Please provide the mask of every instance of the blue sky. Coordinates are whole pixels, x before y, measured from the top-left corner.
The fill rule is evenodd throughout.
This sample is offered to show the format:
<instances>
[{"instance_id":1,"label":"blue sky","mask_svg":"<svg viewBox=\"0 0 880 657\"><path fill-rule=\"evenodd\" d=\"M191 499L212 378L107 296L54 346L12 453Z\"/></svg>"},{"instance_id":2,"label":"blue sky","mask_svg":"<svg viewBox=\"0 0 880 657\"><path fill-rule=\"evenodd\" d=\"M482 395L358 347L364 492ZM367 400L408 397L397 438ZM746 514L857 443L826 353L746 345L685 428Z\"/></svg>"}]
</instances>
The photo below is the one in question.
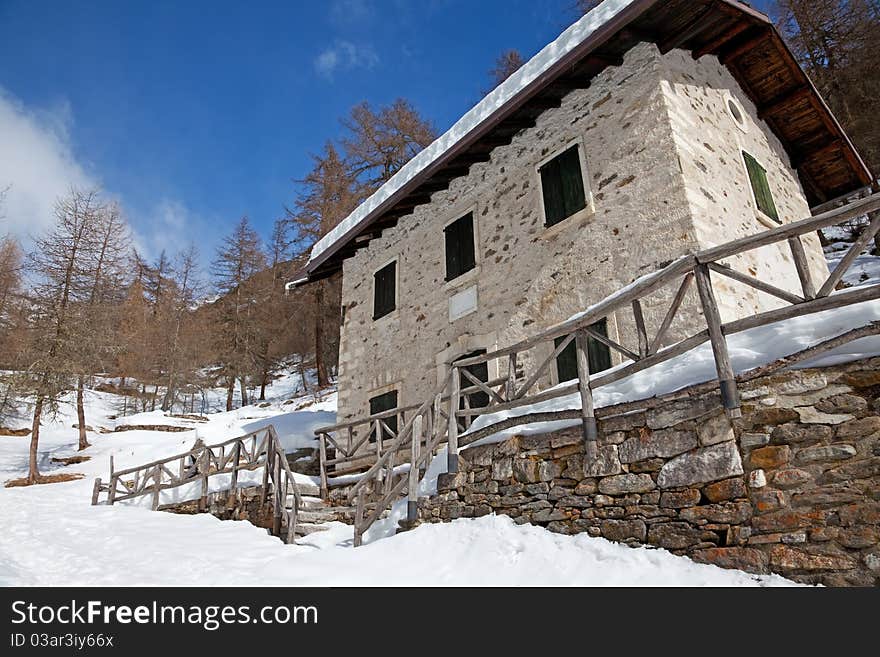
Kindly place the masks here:
<instances>
[{"instance_id":1,"label":"blue sky","mask_svg":"<svg viewBox=\"0 0 880 657\"><path fill-rule=\"evenodd\" d=\"M0 177L13 178L6 209L6 229L26 237L47 223L53 197L70 183L98 183L123 203L142 248L153 255L195 241L209 258L219 237L246 213L265 235L293 194L291 179L304 176L310 164L309 155L340 133L339 119L363 99L379 105L400 96L407 98L442 131L479 99L497 54L511 47L531 56L576 19L572 0L329 0L322 2L95 1L0 0L0 134L7 145L0 153Z\"/></svg>"}]
</instances>

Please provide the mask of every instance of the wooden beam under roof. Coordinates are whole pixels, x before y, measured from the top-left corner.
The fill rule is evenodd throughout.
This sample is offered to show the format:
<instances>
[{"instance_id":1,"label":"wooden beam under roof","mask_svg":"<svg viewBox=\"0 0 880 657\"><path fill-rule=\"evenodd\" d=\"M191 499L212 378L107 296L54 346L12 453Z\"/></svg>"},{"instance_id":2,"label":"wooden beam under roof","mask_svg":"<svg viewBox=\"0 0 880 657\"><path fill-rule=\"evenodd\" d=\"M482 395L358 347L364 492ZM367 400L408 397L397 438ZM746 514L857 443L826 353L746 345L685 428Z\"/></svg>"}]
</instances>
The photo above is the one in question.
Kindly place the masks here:
<instances>
[{"instance_id":1,"label":"wooden beam under roof","mask_svg":"<svg viewBox=\"0 0 880 657\"><path fill-rule=\"evenodd\" d=\"M713 27L726 18L726 14L716 11L716 7L717 3L713 0L703 10L699 12L678 31L658 43L659 51L664 54L686 43L687 41Z\"/></svg>"},{"instance_id":2,"label":"wooden beam under roof","mask_svg":"<svg viewBox=\"0 0 880 657\"><path fill-rule=\"evenodd\" d=\"M744 21L735 21L731 27L723 31L722 33L699 48L693 51L692 56L695 59L699 59L704 56L709 54L713 54L730 41L752 26L750 22Z\"/></svg>"},{"instance_id":3,"label":"wooden beam under roof","mask_svg":"<svg viewBox=\"0 0 880 657\"><path fill-rule=\"evenodd\" d=\"M772 35L772 28L764 26L756 35L744 40L736 40L739 42L729 50L725 50L719 57L722 64L727 65L770 39Z\"/></svg>"},{"instance_id":4,"label":"wooden beam under roof","mask_svg":"<svg viewBox=\"0 0 880 657\"><path fill-rule=\"evenodd\" d=\"M795 87L787 90L768 101L757 108L758 116L762 120L769 116L773 116L784 110L792 104L804 98L808 98L812 93L811 88L806 84L800 84Z\"/></svg>"}]
</instances>

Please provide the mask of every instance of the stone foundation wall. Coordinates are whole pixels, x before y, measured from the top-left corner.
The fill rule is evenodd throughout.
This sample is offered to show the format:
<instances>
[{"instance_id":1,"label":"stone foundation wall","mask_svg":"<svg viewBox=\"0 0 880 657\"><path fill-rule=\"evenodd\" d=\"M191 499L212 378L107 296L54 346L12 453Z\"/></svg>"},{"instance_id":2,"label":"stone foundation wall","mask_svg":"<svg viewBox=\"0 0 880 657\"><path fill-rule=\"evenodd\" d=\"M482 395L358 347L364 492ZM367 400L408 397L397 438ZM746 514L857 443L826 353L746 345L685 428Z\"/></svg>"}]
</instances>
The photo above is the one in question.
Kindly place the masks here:
<instances>
[{"instance_id":1,"label":"stone foundation wall","mask_svg":"<svg viewBox=\"0 0 880 657\"><path fill-rule=\"evenodd\" d=\"M231 498L228 491L219 491L208 495L205 510L199 509L199 499L160 506L158 510L174 513L192 515L200 513L209 513L222 520L246 520L255 526L271 530L273 523L273 513L270 495L266 503L261 504L262 486L239 487L236 498Z\"/></svg>"},{"instance_id":2,"label":"stone foundation wall","mask_svg":"<svg viewBox=\"0 0 880 657\"><path fill-rule=\"evenodd\" d=\"M801 582L831 585L880 585L880 357L828 368L800 370L763 378L741 386L744 417L731 423L721 411L717 393L690 394L686 391L639 411L600 419L598 458L585 460L580 427L539 435L513 437L503 442L464 449L460 456L461 472L440 476L437 496L420 500L420 516L429 522L499 513L564 534L584 533L626 543L655 545L702 562L759 573L775 572Z\"/></svg>"}]
</instances>

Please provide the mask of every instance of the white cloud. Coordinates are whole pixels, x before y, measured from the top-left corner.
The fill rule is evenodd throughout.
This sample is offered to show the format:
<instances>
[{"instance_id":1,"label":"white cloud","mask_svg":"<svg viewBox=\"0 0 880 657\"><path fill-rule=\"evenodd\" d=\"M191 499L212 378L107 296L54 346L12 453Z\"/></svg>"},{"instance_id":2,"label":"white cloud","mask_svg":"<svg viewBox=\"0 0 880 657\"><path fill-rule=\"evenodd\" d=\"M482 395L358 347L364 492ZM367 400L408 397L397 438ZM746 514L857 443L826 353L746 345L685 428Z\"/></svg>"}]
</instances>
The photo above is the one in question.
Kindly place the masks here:
<instances>
[{"instance_id":1,"label":"white cloud","mask_svg":"<svg viewBox=\"0 0 880 657\"><path fill-rule=\"evenodd\" d=\"M332 20L336 23L342 25L360 24L371 19L373 15L373 7L364 0L333 0L330 5L330 15Z\"/></svg>"},{"instance_id":2,"label":"white cloud","mask_svg":"<svg viewBox=\"0 0 880 657\"><path fill-rule=\"evenodd\" d=\"M10 185L2 212L5 218L0 221L0 234L8 232L27 242L52 223L55 199L66 193L71 185L86 188L99 186L99 182L73 154L68 133L72 123L70 107L66 102L49 109L34 111L0 88L0 190Z\"/></svg>"},{"instance_id":3,"label":"white cloud","mask_svg":"<svg viewBox=\"0 0 880 657\"><path fill-rule=\"evenodd\" d=\"M337 40L334 45L321 52L315 60L314 64L316 72L323 77L331 80L337 71L345 71L357 68L372 69L379 63L379 57L370 45L360 46L345 40Z\"/></svg>"}]
</instances>

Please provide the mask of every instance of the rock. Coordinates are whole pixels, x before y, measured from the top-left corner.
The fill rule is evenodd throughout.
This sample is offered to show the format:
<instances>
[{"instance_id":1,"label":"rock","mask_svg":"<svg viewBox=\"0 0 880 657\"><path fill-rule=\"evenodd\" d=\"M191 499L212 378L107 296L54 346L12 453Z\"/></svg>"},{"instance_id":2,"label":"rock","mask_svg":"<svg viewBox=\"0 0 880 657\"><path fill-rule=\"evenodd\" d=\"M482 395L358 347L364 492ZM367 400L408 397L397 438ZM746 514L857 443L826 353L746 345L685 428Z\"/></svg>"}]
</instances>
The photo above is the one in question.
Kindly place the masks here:
<instances>
[{"instance_id":1,"label":"rock","mask_svg":"<svg viewBox=\"0 0 880 657\"><path fill-rule=\"evenodd\" d=\"M756 574L766 574L770 558L762 551L754 548L736 547L720 547L696 550L690 555L693 560L702 563L706 563L729 569L737 569Z\"/></svg>"},{"instance_id":2,"label":"rock","mask_svg":"<svg viewBox=\"0 0 880 657\"><path fill-rule=\"evenodd\" d=\"M618 455L618 445L605 445L598 448L595 460L585 457L584 462L584 475L587 477L601 477L619 474L623 471Z\"/></svg>"},{"instance_id":3,"label":"rock","mask_svg":"<svg viewBox=\"0 0 880 657\"><path fill-rule=\"evenodd\" d=\"M838 535L837 542L844 547L855 549L862 549L877 544L880 539L880 528L863 526L843 528Z\"/></svg>"},{"instance_id":4,"label":"rock","mask_svg":"<svg viewBox=\"0 0 880 657\"><path fill-rule=\"evenodd\" d=\"M666 491L661 494L659 505L665 508L672 508L676 509L694 506L698 504L701 498L701 492L697 489L688 489L681 491Z\"/></svg>"},{"instance_id":5,"label":"rock","mask_svg":"<svg viewBox=\"0 0 880 657\"><path fill-rule=\"evenodd\" d=\"M703 491L707 498L712 502L719 502L741 497L745 497L747 493L745 484L742 478L732 478L705 486Z\"/></svg>"},{"instance_id":6,"label":"rock","mask_svg":"<svg viewBox=\"0 0 880 657\"><path fill-rule=\"evenodd\" d=\"M863 561L868 568L870 570L875 573L880 574L880 554L868 553L863 556Z\"/></svg>"},{"instance_id":7,"label":"rock","mask_svg":"<svg viewBox=\"0 0 880 657\"><path fill-rule=\"evenodd\" d=\"M715 481L743 474L741 457L733 441L697 449L673 458L665 464L658 475L658 484L660 488L678 488Z\"/></svg>"},{"instance_id":8,"label":"rock","mask_svg":"<svg viewBox=\"0 0 880 657\"><path fill-rule=\"evenodd\" d=\"M495 480L505 480L513 477L513 459L510 457L496 459L492 464L492 478Z\"/></svg>"},{"instance_id":9,"label":"rock","mask_svg":"<svg viewBox=\"0 0 880 657\"><path fill-rule=\"evenodd\" d=\"M545 509L532 514L532 522L547 522L565 520L569 519L569 515L561 511L553 509Z\"/></svg>"},{"instance_id":10,"label":"rock","mask_svg":"<svg viewBox=\"0 0 880 657\"><path fill-rule=\"evenodd\" d=\"M871 416L860 419L849 421L837 427L836 435L838 439L842 439L867 436L880 431L880 417L875 416Z\"/></svg>"},{"instance_id":11,"label":"rock","mask_svg":"<svg viewBox=\"0 0 880 657\"><path fill-rule=\"evenodd\" d=\"M827 377L823 374L816 372L794 372L774 379L771 388L779 394L800 394L825 388L828 384Z\"/></svg>"},{"instance_id":12,"label":"rock","mask_svg":"<svg viewBox=\"0 0 880 657\"><path fill-rule=\"evenodd\" d=\"M530 495L547 494L550 488L546 482L541 482L539 483L535 483L529 484L525 486L525 492Z\"/></svg>"},{"instance_id":13,"label":"rock","mask_svg":"<svg viewBox=\"0 0 880 657\"><path fill-rule=\"evenodd\" d=\"M646 431L639 436L628 439L618 447L619 460L623 463L631 463L657 457L668 458L682 453L697 447L697 438L692 432L671 430Z\"/></svg>"},{"instance_id":14,"label":"rock","mask_svg":"<svg viewBox=\"0 0 880 657\"><path fill-rule=\"evenodd\" d=\"M599 421L600 434L607 436L612 433L629 431L634 428L644 426L646 422L646 414L643 412L635 412L603 419Z\"/></svg>"},{"instance_id":15,"label":"rock","mask_svg":"<svg viewBox=\"0 0 880 657\"><path fill-rule=\"evenodd\" d=\"M820 479L820 483L837 482L847 481L853 479L863 479L873 477L880 475L880 458L874 457L872 458L846 463L824 472Z\"/></svg>"},{"instance_id":16,"label":"rock","mask_svg":"<svg viewBox=\"0 0 880 657\"><path fill-rule=\"evenodd\" d=\"M649 526L647 537L647 542L667 549L680 550L699 544L711 537L718 538L711 532L697 529L685 522L665 522Z\"/></svg>"},{"instance_id":17,"label":"rock","mask_svg":"<svg viewBox=\"0 0 880 657\"><path fill-rule=\"evenodd\" d=\"M561 475L562 468L561 464L556 461L540 461L538 468L538 477L540 481L548 482Z\"/></svg>"},{"instance_id":18,"label":"rock","mask_svg":"<svg viewBox=\"0 0 880 657\"><path fill-rule=\"evenodd\" d=\"M712 523L741 524L746 522L752 517L752 507L750 502L728 502L704 505L682 509L679 515L683 519L696 524Z\"/></svg>"},{"instance_id":19,"label":"rock","mask_svg":"<svg viewBox=\"0 0 880 657\"><path fill-rule=\"evenodd\" d=\"M799 463L808 463L824 461L831 461L844 460L856 455L857 451L852 445L842 444L831 444L833 445L811 447L798 450L795 460Z\"/></svg>"},{"instance_id":20,"label":"rock","mask_svg":"<svg viewBox=\"0 0 880 657\"><path fill-rule=\"evenodd\" d=\"M585 479L578 484L573 491L574 495L582 496L586 495L590 495L598 491L598 485L596 479Z\"/></svg>"},{"instance_id":21,"label":"rock","mask_svg":"<svg viewBox=\"0 0 880 657\"><path fill-rule=\"evenodd\" d=\"M634 539L640 542L644 542L646 538L647 528L645 522L637 519L629 520L616 520L611 519L601 521L600 528L602 536L610 540L621 542Z\"/></svg>"},{"instance_id":22,"label":"rock","mask_svg":"<svg viewBox=\"0 0 880 657\"><path fill-rule=\"evenodd\" d=\"M795 468L784 469L778 470L773 474L772 478L774 485L784 489L796 487L812 479L812 475L806 470Z\"/></svg>"},{"instance_id":23,"label":"rock","mask_svg":"<svg viewBox=\"0 0 880 657\"><path fill-rule=\"evenodd\" d=\"M767 485L767 482L765 472L763 469L757 469L752 471L749 475L749 487L753 489L758 489L762 488Z\"/></svg>"},{"instance_id":24,"label":"rock","mask_svg":"<svg viewBox=\"0 0 880 657\"><path fill-rule=\"evenodd\" d=\"M443 492L456 489L467 484L467 472L460 472L458 473L442 473L438 475L437 482L437 492Z\"/></svg>"},{"instance_id":25,"label":"rock","mask_svg":"<svg viewBox=\"0 0 880 657\"><path fill-rule=\"evenodd\" d=\"M743 410L744 417L750 422L752 426L765 426L776 425L799 420L799 415L794 410L790 409L748 406L744 405Z\"/></svg>"},{"instance_id":26,"label":"rock","mask_svg":"<svg viewBox=\"0 0 880 657\"><path fill-rule=\"evenodd\" d=\"M579 477L583 476L584 466L584 454L575 454L567 457L564 462L565 466L561 473L563 477L579 478ZM581 449L579 445L577 449Z\"/></svg>"},{"instance_id":27,"label":"rock","mask_svg":"<svg viewBox=\"0 0 880 657\"><path fill-rule=\"evenodd\" d=\"M599 491L608 495L618 495L626 493L637 493L650 491L656 487L654 482L650 475L646 474L620 474L601 479L599 482Z\"/></svg>"},{"instance_id":28,"label":"rock","mask_svg":"<svg viewBox=\"0 0 880 657\"><path fill-rule=\"evenodd\" d=\"M791 448L787 445L779 446L767 446L753 450L749 456L749 463L752 468L758 468L767 469L779 467L789 462L791 458Z\"/></svg>"},{"instance_id":29,"label":"rock","mask_svg":"<svg viewBox=\"0 0 880 657\"><path fill-rule=\"evenodd\" d=\"M806 441L815 442L830 440L834 431L831 427L822 425L803 425L796 423L787 423L774 428L771 434L771 441L775 444L782 444L806 442Z\"/></svg>"},{"instance_id":30,"label":"rock","mask_svg":"<svg viewBox=\"0 0 880 657\"><path fill-rule=\"evenodd\" d=\"M743 448L757 447L767 445L770 441L770 435L766 433L746 433L741 434L740 443Z\"/></svg>"},{"instance_id":31,"label":"rock","mask_svg":"<svg viewBox=\"0 0 880 657\"><path fill-rule=\"evenodd\" d=\"M658 472L666 462L666 459L658 458L653 458L629 464L629 471L634 473L653 472Z\"/></svg>"},{"instance_id":32,"label":"rock","mask_svg":"<svg viewBox=\"0 0 880 657\"><path fill-rule=\"evenodd\" d=\"M580 446L583 441L583 435L580 428L570 429L552 433L550 435L550 444L552 448L557 449L562 447L575 445Z\"/></svg>"},{"instance_id":33,"label":"rock","mask_svg":"<svg viewBox=\"0 0 880 657\"><path fill-rule=\"evenodd\" d=\"M557 435L546 433L520 437L520 454L531 456L542 456L550 454L552 445L551 436Z\"/></svg>"},{"instance_id":34,"label":"rock","mask_svg":"<svg viewBox=\"0 0 880 657\"><path fill-rule=\"evenodd\" d=\"M539 481L538 468L538 462L528 458L518 458L513 461L513 476L520 482L535 482Z\"/></svg>"},{"instance_id":35,"label":"rock","mask_svg":"<svg viewBox=\"0 0 880 657\"><path fill-rule=\"evenodd\" d=\"M815 406L818 410L827 413L857 413L866 410L868 406L866 399L856 395L844 393L832 396L817 402Z\"/></svg>"},{"instance_id":36,"label":"rock","mask_svg":"<svg viewBox=\"0 0 880 657\"><path fill-rule=\"evenodd\" d=\"M838 513L842 526L849 526L860 523L868 525L880 525L880 502L863 502L848 505L839 509Z\"/></svg>"},{"instance_id":37,"label":"rock","mask_svg":"<svg viewBox=\"0 0 880 657\"><path fill-rule=\"evenodd\" d=\"M834 425L841 424L853 419L854 416L847 414L829 414L818 411L813 406L807 406L803 407L797 407L794 409L798 414L801 423L827 424Z\"/></svg>"},{"instance_id":38,"label":"rock","mask_svg":"<svg viewBox=\"0 0 880 657\"><path fill-rule=\"evenodd\" d=\"M756 511L763 513L781 508L785 505L785 499L784 495L781 491L771 490L766 491L752 492L751 499Z\"/></svg>"},{"instance_id":39,"label":"rock","mask_svg":"<svg viewBox=\"0 0 880 657\"><path fill-rule=\"evenodd\" d=\"M717 406L717 399L709 397L697 400L689 398L663 405L662 407L649 410L646 415L646 425L652 429L659 429L673 426L682 422L698 418L716 410Z\"/></svg>"},{"instance_id":40,"label":"rock","mask_svg":"<svg viewBox=\"0 0 880 657\"><path fill-rule=\"evenodd\" d=\"M855 565L852 560L844 556L820 555L809 554L801 550L783 545L778 545L770 550L770 565L783 570L805 570L810 571L843 570L851 568Z\"/></svg>"},{"instance_id":41,"label":"rock","mask_svg":"<svg viewBox=\"0 0 880 657\"><path fill-rule=\"evenodd\" d=\"M754 530L765 533L780 532L787 532L824 525L824 513L820 511L795 511L786 509L754 517L751 522Z\"/></svg>"},{"instance_id":42,"label":"rock","mask_svg":"<svg viewBox=\"0 0 880 657\"><path fill-rule=\"evenodd\" d=\"M792 495L792 506L797 507L805 507L812 508L844 505L859 501L864 497L858 489L840 486L841 485L832 485L812 489L802 493L796 493Z\"/></svg>"},{"instance_id":43,"label":"rock","mask_svg":"<svg viewBox=\"0 0 880 657\"><path fill-rule=\"evenodd\" d=\"M873 387L880 384L880 370L869 370L865 371L851 372L846 374L842 377L842 381L855 388Z\"/></svg>"},{"instance_id":44,"label":"rock","mask_svg":"<svg viewBox=\"0 0 880 657\"><path fill-rule=\"evenodd\" d=\"M716 444L730 440L734 440L735 436L732 424L725 413L720 413L697 426L697 435L701 444L707 446Z\"/></svg>"}]
</instances>

